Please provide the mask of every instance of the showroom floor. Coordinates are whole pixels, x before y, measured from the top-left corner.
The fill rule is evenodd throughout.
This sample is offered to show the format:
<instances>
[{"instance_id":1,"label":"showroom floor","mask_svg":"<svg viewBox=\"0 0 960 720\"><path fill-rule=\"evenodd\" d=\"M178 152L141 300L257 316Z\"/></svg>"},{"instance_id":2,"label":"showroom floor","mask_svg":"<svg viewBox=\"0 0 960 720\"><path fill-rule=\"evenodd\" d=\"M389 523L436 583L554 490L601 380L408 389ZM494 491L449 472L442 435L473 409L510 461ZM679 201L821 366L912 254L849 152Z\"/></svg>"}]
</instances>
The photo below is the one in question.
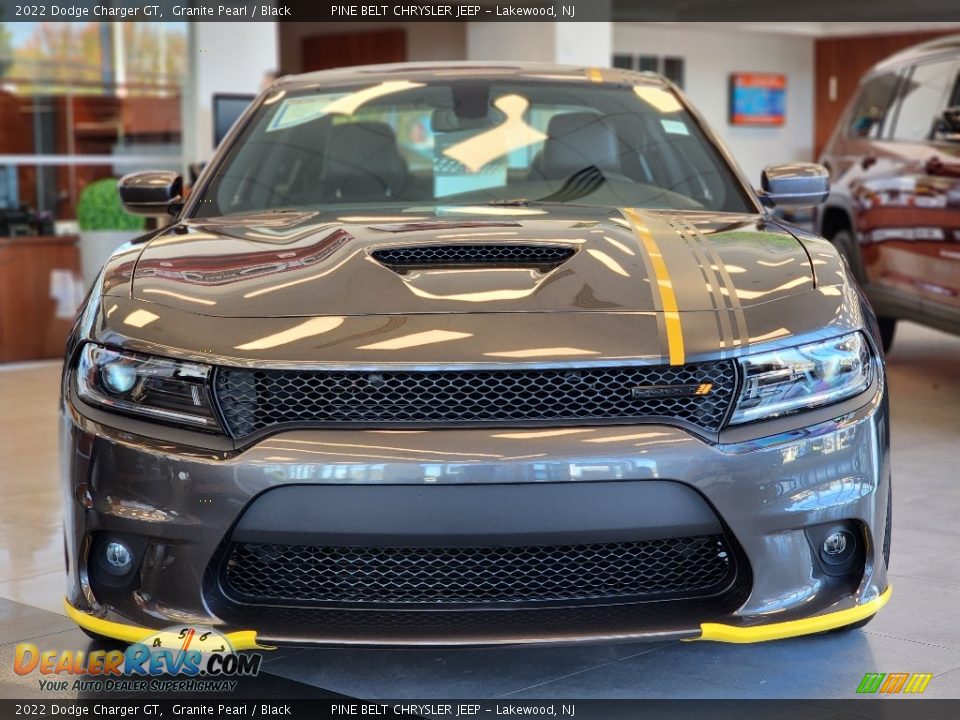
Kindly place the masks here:
<instances>
[{"instance_id":1,"label":"showroom floor","mask_svg":"<svg viewBox=\"0 0 960 720\"><path fill-rule=\"evenodd\" d=\"M904 324L888 362L893 408L894 526L892 568L894 591L889 605L865 631L744 646L703 643L661 643L574 647L461 650L284 650L268 654L264 676L248 692L261 696L295 697L314 692L369 698L684 698L850 698L865 672L933 672L925 696L960 697L960 627L955 618L960 597L960 565L954 557L960 536L960 497L956 453L960 424L960 339ZM52 649L85 648L88 642L62 613L62 538L60 528L56 412L59 366L53 363L0 367L0 697L36 696L36 679L13 675L11 660L15 643L27 639Z\"/></svg>"}]
</instances>

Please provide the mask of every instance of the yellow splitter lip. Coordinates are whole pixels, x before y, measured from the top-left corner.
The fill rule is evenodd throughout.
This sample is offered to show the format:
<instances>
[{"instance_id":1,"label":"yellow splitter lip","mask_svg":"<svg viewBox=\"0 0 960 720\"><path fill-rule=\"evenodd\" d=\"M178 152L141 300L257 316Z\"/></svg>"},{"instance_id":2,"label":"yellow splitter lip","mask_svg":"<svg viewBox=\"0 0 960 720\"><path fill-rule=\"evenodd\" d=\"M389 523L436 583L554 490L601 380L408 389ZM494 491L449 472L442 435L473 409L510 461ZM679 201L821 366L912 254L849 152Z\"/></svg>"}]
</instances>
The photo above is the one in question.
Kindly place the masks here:
<instances>
[{"instance_id":1,"label":"yellow splitter lip","mask_svg":"<svg viewBox=\"0 0 960 720\"><path fill-rule=\"evenodd\" d=\"M65 598L64 605L67 615L81 627L94 633L129 643L141 642L157 634L157 630L102 619L75 608ZM269 650L275 648L257 643L256 630L243 630L223 634L234 651L253 650Z\"/></svg>"},{"instance_id":2,"label":"yellow splitter lip","mask_svg":"<svg viewBox=\"0 0 960 720\"><path fill-rule=\"evenodd\" d=\"M888 603L892 592L892 586L888 586L886 590L874 599L851 608L808 618L750 627L741 627L718 623L701 623L701 636L687 641L710 641L743 644L769 641L813 634L843 627L874 615ZM65 598L64 605L67 615L81 627L98 634L131 643L141 642L155 634L156 630L105 620L86 613L74 607ZM256 630L244 630L224 634L234 651L274 648L258 643Z\"/></svg>"},{"instance_id":3,"label":"yellow splitter lip","mask_svg":"<svg viewBox=\"0 0 960 720\"><path fill-rule=\"evenodd\" d=\"M691 640L705 640L732 643L755 643L788 638L817 633L842 627L862 620L875 614L887 604L893 588L889 585L886 590L874 599L854 607L814 617L750 627L741 627L718 623L701 623L701 636Z\"/></svg>"}]
</instances>

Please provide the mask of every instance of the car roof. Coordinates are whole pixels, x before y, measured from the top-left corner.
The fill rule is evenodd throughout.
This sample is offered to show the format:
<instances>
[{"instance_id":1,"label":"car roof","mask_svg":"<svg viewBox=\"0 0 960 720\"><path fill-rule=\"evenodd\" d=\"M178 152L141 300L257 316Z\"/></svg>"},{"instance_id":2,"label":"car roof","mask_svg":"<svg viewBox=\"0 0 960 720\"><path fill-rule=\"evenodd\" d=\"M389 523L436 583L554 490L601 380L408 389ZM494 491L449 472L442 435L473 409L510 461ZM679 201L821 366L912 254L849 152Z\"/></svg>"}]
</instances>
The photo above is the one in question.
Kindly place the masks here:
<instances>
[{"instance_id":1,"label":"car roof","mask_svg":"<svg viewBox=\"0 0 960 720\"><path fill-rule=\"evenodd\" d=\"M455 61L446 63L432 62L418 62L359 66L324 70L278 78L272 85L278 89L289 90L372 81L423 80L429 81L478 78L489 80L505 77L553 82L590 81L604 83L669 87L671 83L659 74L614 68L601 68L543 63Z\"/></svg>"},{"instance_id":2,"label":"car roof","mask_svg":"<svg viewBox=\"0 0 960 720\"><path fill-rule=\"evenodd\" d=\"M955 54L960 56L960 34L937 38L902 50L874 65L866 75L872 75L880 72L892 70L904 65L934 56Z\"/></svg>"}]
</instances>

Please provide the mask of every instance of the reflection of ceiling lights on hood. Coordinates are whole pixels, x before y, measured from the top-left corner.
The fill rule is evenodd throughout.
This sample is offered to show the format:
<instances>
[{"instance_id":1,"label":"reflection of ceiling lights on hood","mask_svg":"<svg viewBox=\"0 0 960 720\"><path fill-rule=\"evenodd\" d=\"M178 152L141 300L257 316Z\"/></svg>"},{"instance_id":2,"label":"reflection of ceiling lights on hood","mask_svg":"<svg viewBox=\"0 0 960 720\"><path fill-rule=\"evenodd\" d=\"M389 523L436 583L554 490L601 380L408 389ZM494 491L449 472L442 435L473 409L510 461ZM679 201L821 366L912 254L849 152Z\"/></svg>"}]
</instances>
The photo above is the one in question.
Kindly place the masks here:
<instances>
[{"instance_id":1,"label":"reflection of ceiling lights on hood","mask_svg":"<svg viewBox=\"0 0 960 720\"><path fill-rule=\"evenodd\" d=\"M319 317L313 318L281 332L276 333L236 346L237 350L262 350L269 349L326 333L333 330L344 323L344 317Z\"/></svg>"},{"instance_id":2,"label":"reflection of ceiling lights on hood","mask_svg":"<svg viewBox=\"0 0 960 720\"><path fill-rule=\"evenodd\" d=\"M437 215L450 214L485 215L494 216L526 216L543 215L547 212L542 209L517 207L475 206L442 206L437 209Z\"/></svg>"},{"instance_id":3,"label":"reflection of ceiling lights on hood","mask_svg":"<svg viewBox=\"0 0 960 720\"><path fill-rule=\"evenodd\" d=\"M495 127L456 144L443 151L443 154L461 163L471 172L477 172L492 160L505 156L511 152L545 140L547 135L528 125L523 119L523 114L529 105L529 100L517 94L501 96L494 102L494 106L503 112L506 117L504 121Z\"/></svg>"},{"instance_id":4,"label":"reflection of ceiling lights on hood","mask_svg":"<svg viewBox=\"0 0 960 720\"><path fill-rule=\"evenodd\" d=\"M374 99L416 88L424 87L424 84L404 80L402 81L387 81L375 86L351 93L332 102L324 108L325 114L335 114L352 115L364 104Z\"/></svg>"},{"instance_id":5,"label":"reflection of ceiling lights on hood","mask_svg":"<svg viewBox=\"0 0 960 720\"><path fill-rule=\"evenodd\" d=\"M511 351L491 352L484 353L485 356L494 357L519 358L543 358L559 356L574 356L597 355L601 353L593 350L569 347L554 347L552 348L534 348Z\"/></svg>"},{"instance_id":6,"label":"reflection of ceiling lights on hood","mask_svg":"<svg viewBox=\"0 0 960 720\"><path fill-rule=\"evenodd\" d=\"M168 290L157 288L147 288L143 290L143 294L154 294L161 295L178 299L188 302L211 306L218 304L215 300L204 299Z\"/></svg>"},{"instance_id":7,"label":"reflection of ceiling lights on hood","mask_svg":"<svg viewBox=\"0 0 960 720\"><path fill-rule=\"evenodd\" d=\"M472 337L472 333L438 330L432 330L412 334L383 341L358 347L357 350L395 350L457 340Z\"/></svg>"},{"instance_id":8,"label":"reflection of ceiling lights on hood","mask_svg":"<svg viewBox=\"0 0 960 720\"><path fill-rule=\"evenodd\" d=\"M143 309L139 309L130 313L124 320L124 324L137 328L141 328L159 319L159 316L149 311Z\"/></svg>"},{"instance_id":9,"label":"reflection of ceiling lights on hood","mask_svg":"<svg viewBox=\"0 0 960 720\"><path fill-rule=\"evenodd\" d=\"M623 266L607 254L597 249L589 248L587 251L592 257L600 262L613 272L622 276L629 277L630 275L623 267Z\"/></svg>"}]
</instances>

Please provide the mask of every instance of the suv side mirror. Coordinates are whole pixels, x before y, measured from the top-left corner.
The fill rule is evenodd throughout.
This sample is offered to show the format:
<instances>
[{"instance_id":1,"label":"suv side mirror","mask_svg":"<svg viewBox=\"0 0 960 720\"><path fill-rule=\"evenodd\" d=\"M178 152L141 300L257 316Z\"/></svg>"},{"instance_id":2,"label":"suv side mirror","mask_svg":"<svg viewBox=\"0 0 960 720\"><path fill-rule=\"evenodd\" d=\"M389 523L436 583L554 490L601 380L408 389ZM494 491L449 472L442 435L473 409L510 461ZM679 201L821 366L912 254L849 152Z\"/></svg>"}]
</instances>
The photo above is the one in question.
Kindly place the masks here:
<instances>
[{"instance_id":1,"label":"suv side mirror","mask_svg":"<svg viewBox=\"0 0 960 720\"><path fill-rule=\"evenodd\" d=\"M825 201L829 193L829 174L825 166L815 163L797 162L795 163L772 165L765 168L762 173L761 180L760 200L766 206L773 207L796 206L813 206Z\"/></svg>"},{"instance_id":2,"label":"suv side mirror","mask_svg":"<svg viewBox=\"0 0 960 720\"><path fill-rule=\"evenodd\" d=\"M955 106L947 108L937 120L934 129L934 139L953 142L960 142L960 106Z\"/></svg>"},{"instance_id":3,"label":"suv side mirror","mask_svg":"<svg viewBox=\"0 0 960 720\"><path fill-rule=\"evenodd\" d=\"M151 216L162 216L168 214L176 214L183 206L183 185L181 175L171 171L146 171L126 175L120 179L118 185L120 197L125 210L132 214Z\"/></svg>"}]
</instances>

